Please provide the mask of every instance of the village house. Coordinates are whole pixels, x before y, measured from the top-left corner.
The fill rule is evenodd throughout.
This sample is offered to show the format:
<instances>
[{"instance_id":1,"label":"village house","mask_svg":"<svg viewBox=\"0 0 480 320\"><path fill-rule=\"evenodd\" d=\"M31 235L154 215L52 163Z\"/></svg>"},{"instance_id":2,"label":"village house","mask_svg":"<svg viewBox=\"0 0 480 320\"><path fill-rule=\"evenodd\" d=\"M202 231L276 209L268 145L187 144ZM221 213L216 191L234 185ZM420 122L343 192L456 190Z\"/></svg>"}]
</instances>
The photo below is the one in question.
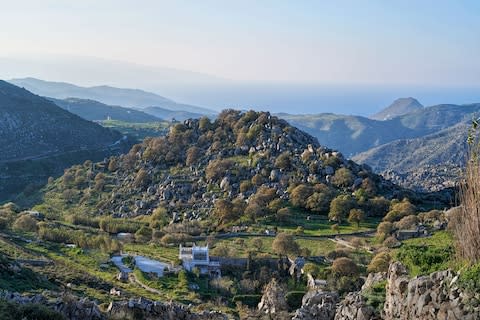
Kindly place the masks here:
<instances>
[{"instance_id":1,"label":"village house","mask_svg":"<svg viewBox=\"0 0 480 320\"><path fill-rule=\"evenodd\" d=\"M210 260L208 244L207 246L198 246L194 245L191 247L185 247L181 245L179 247L179 257L185 270L191 272L196 268L200 271L200 274L206 274L212 277L221 277L220 264L218 261L214 261Z\"/></svg>"}]
</instances>

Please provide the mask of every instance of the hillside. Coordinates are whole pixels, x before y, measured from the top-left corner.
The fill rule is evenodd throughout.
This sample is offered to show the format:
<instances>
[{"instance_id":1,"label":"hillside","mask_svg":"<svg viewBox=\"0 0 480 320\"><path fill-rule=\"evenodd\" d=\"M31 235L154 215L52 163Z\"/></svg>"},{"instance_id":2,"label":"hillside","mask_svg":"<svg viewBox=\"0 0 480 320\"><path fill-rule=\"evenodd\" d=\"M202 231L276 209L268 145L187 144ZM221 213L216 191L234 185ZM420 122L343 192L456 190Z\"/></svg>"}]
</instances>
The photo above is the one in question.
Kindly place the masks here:
<instances>
[{"instance_id":1,"label":"hillside","mask_svg":"<svg viewBox=\"0 0 480 320\"><path fill-rule=\"evenodd\" d=\"M0 85L0 143L7 152L3 152L0 156L0 162L17 160L32 159L75 150L103 148L113 144L123 138L120 134L83 119L58 107L54 103L1 80Z\"/></svg>"},{"instance_id":2,"label":"hillside","mask_svg":"<svg viewBox=\"0 0 480 320\"><path fill-rule=\"evenodd\" d=\"M33 78L25 78L21 79L13 79L9 81L16 85L24 88L39 95L60 99L72 98L89 99L101 102L110 105L117 105L127 107L145 108L146 107L156 106L176 111L184 111L198 113L205 115L212 115L217 112L205 108L183 104L181 104L153 93L137 89L118 88L106 86L83 87L61 82L53 82L45 81Z\"/></svg>"},{"instance_id":3,"label":"hillside","mask_svg":"<svg viewBox=\"0 0 480 320\"><path fill-rule=\"evenodd\" d=\"M104 104L97 101L87 99L71 98L63 99L47 98L60 107L87 120L93 121L106 120L108 119L126 122L140 123L162 121L159 118L139 110L125 108L118 106L113 106Z\"/></svg>"},{"instance_id":4,"label":"hillside","mask_svg":"<svg viewBox=\"0 0 480 320\"><path fill-rule=\"evenodd\" d=\"M377 172L388 170L392 170L400 172L408 172L425 165L455 164L459 166L464 165L467 157L467 149L466 143L469 127L468 123L463 122L452 127L442 130L437 133L414 139L401 139L380 146L354 156L353 160L360 163L367 163Z\"/></svg>"},{"instance_id":5,"label":"hillside","mask_svg":"<svg viewBox=\"0 0 480 320\"><path fill-rule=\"evenodd\" d=\"M205 117L200 120L190 120L172 127L166 137L149 138L135 147L127 154L96 165L93 171L88 173L83 167L72 167L66 175L85 176L79 186L71 185L60 179L46 188L44 210L57 212L90 209L92 214L111 215L115 217L131 217L149 214L158 207L166 208L171 219L204 219L210 217L218 199L238 200L243 204L243 199L259 197L258 193L270 193L268 202L277 198L284 206L288 204L292 189L299 184L306 184L306 193L301 197L309 197L315 193L314 184L325 194L319 204L313 198L307 207L305 198L300 206L324 212L335 195L352 192L360 188L366 188L371 195L382 195L388 198L403 192L366 168L347 160L339 153L319 145L316 139L268 113L225 111L212 123ZM95 176L102 176L102 183L96 193L91 193L87 198L83 196L91 183L96 183ZM243 209L235 215L232 210L233 217L217 220L218 228L228 222L234 222L243 215ZM72 198L66 199L62 196L65 188L72 188ZM258 215L266 214L268 210L259 208Z\"/></svg>"},{"instance_id":6,"label":"hillside","mask_svg":"<svg viewBox=\"0 0 480 320\"><path fill-rule=\"evenodd\" d=\"M396 100L389 106L379 112L375 114L370 117L372 119L384 121L382 120L389 120L402 115L417 111L423 108L423 105L419 103L416 99L410 97L408 98L400 98Z\"/></svg>"},{"instance_id":7,"label":"hillside","mask_svg":"<svg viewBox=\"0 0 480 320\"><path fill-rule=\"evenodd\" d=\"M203 114L184 111L177 111L169 110L164 108L156 107L148 107L143 109L144 112L154 116L158 118L164 119L170 121L174 119L178 121L183 121L189 119L197 119L202 117L202 115Z\"/></svg>"},{"instance_id":8,"label":"hillside","mask_svg":"<svg viewBox=\"0 0 480 320\"><path fill-rule=\"evenodd\" d=\"M473 114L480 111L480 104L456 105L445 105L427 107L390 120L380 121L358 116L336 115L332 114L298 115L280 114L279 116L292 124L316 137L321 143L339 150L349 157L398 139L412 139L435 133L465 121L471 120Z\"/></svg>"},{"instance_id":9,"label":"hillside","mask_svg":"<svg viewBox=\"0 0 480 320\"><path fill-rule=\"evenodd\" d=\"M1 183L0 192L0 200L4 200L9 197L20 193L24 188L44 182L51 176L55 176L61 173L65 167L82 162L88 159L98 160L121 150L127 143L119 133L83 119L58 107L52 102L6 82L0 80L0 142L4 151L0 156Z\"/></svg>"}]
</instances>

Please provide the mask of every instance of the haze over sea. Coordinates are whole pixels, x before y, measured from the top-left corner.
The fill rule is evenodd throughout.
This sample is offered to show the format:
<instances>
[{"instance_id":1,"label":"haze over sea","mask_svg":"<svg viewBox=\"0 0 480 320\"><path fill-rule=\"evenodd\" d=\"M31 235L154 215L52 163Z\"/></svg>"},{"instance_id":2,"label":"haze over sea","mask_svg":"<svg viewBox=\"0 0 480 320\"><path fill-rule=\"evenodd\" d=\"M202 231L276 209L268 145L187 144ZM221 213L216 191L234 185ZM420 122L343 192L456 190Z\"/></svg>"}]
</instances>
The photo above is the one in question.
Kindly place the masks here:
<instances>
[{"instance_id":1,"label":"haze over sea","mask_svg":"<svg viewBox=\"0 0 480 320\"><path fill-rule=\"evenodd\" d=\"M396 99L402 97L414 97L425 106L440 104L466 104L480 101L480 88L468 87L450 87L446 88L438 87L404 86L351 85L275 84L258 84L217 85L207 86L192 86L180 88L173 88L165 87L154 90L160 94L178 101L207 107L218 110L223 109L227 107L245 109L266 110L277 113L303 114L324 113L349 114L367 116L373 114L392 103Z\"/></svg>"}]
</instances>

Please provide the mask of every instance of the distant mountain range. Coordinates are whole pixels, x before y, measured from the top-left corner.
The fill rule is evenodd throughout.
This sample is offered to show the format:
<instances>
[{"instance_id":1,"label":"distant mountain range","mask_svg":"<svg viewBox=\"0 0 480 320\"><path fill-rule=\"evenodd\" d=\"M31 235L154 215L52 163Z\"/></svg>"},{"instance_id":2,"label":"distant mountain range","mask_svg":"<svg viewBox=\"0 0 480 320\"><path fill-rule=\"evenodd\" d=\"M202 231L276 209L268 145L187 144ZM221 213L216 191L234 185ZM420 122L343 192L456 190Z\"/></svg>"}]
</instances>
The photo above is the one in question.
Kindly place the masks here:
<instances>
[{"instance_id":1,"label":"distant mountain range","mask_svg":"<svg viewBox=\"0 0 480 320\"><path fill-rule=\"evenodd\" d=\"M163 120L143 111L116 106L107 105L97 101L88 99L71 98L63 99L47 98L58 106L87 120L93 121L113 119L125 122L141 123L148 122L154 122ZM174 113L176 112L172 111L170 112Z\"/></svg>"},{"instance_id":2,"label":"distant mountain range","mask_svg":"<svg viewBox=\"0 0 480 320\"><path fill-rule=\"evenodd\" d=\"M41 80L33 78L25 78L21 79L12 79L9 82L39 95L58 99L75 98L95 100L105 104L133 108L161 107L173 111L178 111L196 113L204 115L216 115L215 111L209 109L186 104L182 104L153 93L137 89L126 89L107 86L83 87L63 82L53 82Z\"/></svg>"},{"instance_id":3,"label":"distant mountain range","mask_svg":"<svg viewBox=\"0 0 480 320\"><path fill-rule=\"evenodd\" d=\"M480 104L470 104L468 105L440 105L428 107L384 121L375 120L359 116L327 114L305 115L298 115L280 114L279 116L285 119L294 125L317 137L320 143L331 146L341 151L348 157L352 157L357 154L390 142L401 139L413 139L436 133L465 121L471 120L473 114L480 112Z\"/></svg>"},{"instance_id":4,"label":"distant mountain range","mask_svg":"<svg viewBox=\"0 0 480 320\"><path fill-rule=\"evenodd\" d=\"M432 134L412 139L399 139L361 153L351 159L360 163L366 163L378 172L389 170L393 170L399 172L407 172L412 171L421 166L430 165L451 164L459 166L463 166L467 157L467 146L466 142L470 123L464 121L456 125Z\"/></svg>"},{"instance_id":5,"label":"distant mountain range","mask_svg":"<svg viewBox=\"0 0 480 320\"><path fill-rule=\"evenodd\" d=\"M400 98L396 100L389 106L381 111L370 117L371 119L380 120L390 120L396 117L410 113L422 109L423 105L419 103L416 99L410 97L408 98Z\"/></svg>"},{"instance_id":6,"label":"distant mountain range","mask_svg":"<svg viewBox=\"0 0 480 320\"><path fill-rule=\"evenodd\" d=\"M130 145L119 132L108 129L86 120L59 107L51 101L4 81L0 81L0 142L3 151L0 155L0 201L5 200L9 194L16 194L21 192L26 185L45 182L49 176L54 176L62 173L64 168L88 160L100 160L107 156L123 151Z\"/></svg>"}]
</instances>

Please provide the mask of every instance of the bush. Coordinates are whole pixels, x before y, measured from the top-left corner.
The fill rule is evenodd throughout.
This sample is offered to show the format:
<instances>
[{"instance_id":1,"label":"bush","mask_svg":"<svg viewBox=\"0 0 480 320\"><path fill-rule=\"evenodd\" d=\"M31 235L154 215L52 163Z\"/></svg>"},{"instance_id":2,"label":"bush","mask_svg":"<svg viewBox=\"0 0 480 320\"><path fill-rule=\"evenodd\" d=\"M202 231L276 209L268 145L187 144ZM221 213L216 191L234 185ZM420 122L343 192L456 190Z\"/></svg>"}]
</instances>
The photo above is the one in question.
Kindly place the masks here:
<instances>
[{"instance_id":1,"label":"bush","mask_svg":"<svg viewBox=\"0 0 480 320\"><path fill-rule=\"evenodd\" d=\"M239 302L243 303L242 304L252 308L258 307L257 306L260 301L262 296L260 295L256 295L252 294L250 295L235 295L232 300L236 303Z\"/></svg>"},{"instance_id":2,"label":"bush","mask_svg":"<svg viewBox=\"0 0 480 320\"><path fill-rule=\"evenodd\" d=\"M305 294L305 292L303 291L291 291L287 293L285 297L290 310L295 310L301 307L302 303L302 299Z\"/></svg>"},{"instance_id":3,"label":"bush","mask_svg":"<svg viewBox=\"0 0 480 320\"><path fill-rule=\"evenodd\" d=\"M358 267L352 259L344 257L339 258L335 259L332 265L332 269L333 273L342 276L354 276L358 275L359 271Z\"/></svg>"},{"instance_id":4,"label":"bush","mask_svg":"<svg viewBox=\"0 0 480 320\"><path fill-rule=\"evenodd\" d=\"M444 247L431 247L424 245L411 245L405 244L397 251L396 258L409 268L409 270L413 275L424 274L428 274L437 271L447 269L451 258L455 254L452 246Z\"/></svg>"},{"instance_id":5,"label":"bush","mask_svg":"<svg viewBox=\"0 0 480 320\"><path fill-rule=\"evenodd\" d=\"M391 255L387 252L380 252L373 258L367 268L368 273L373 272L387 272L389 267L389 264L391 260Z\"/></svg>"},{"instance_id":6,"label":"bush","mask_svg":"<svg viewBox=\"0 0 480 320\"><path fill-rule=\"evenodd\" d=\"M20 217L16 219L13 225L13 229L15 230L27 232L35 232L37 229L37 220L27 214L25 214L20 216Z\"/></svg>"},{"instance_id":7,"label":"bush","mask_svg":"<svg viewBox=\"0 0 480 320\"><path fill-rule=\"evenodd\" d=\"M38 304L27 304L23 305L5 301L6 300L0 300L0 319L7 320L16 320L20 319L31 320L61 320L65 318L59 313L47 308L48 307Z\"/></svg>"},{"instance_id":8,"label":"bush","mask_svg":"<svg viewBox=\"0 0 480 320\"><path fill-rule=\"evenodd\" d=\"M475 265L474 265L467 268L462 272L461 273L459 279L459 286L468 291L475 293L480 291L480 263Z\"/></svg>"},{"instance_id":9,"label":"bush","mask_svg":"<svg viewBox=\"0 0 480 320\"><path fill-rule=\"evenodd\" d=\"M382 281L373 285L362 293L362 295L365 299L368 306L369 305L379 312L382 310L385 302L386 296L386 281Z\"/></svg>"}]
</instances>

